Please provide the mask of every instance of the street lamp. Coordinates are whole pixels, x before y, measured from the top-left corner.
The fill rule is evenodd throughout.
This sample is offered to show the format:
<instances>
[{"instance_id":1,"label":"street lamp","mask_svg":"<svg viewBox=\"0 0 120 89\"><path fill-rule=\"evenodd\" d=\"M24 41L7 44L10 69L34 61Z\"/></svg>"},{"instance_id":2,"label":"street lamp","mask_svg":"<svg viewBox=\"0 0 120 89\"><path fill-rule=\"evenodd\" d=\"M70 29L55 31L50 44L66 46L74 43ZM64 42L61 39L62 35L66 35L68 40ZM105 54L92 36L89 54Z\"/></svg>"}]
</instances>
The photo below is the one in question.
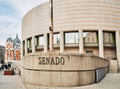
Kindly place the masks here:
<instances>
[{"instance_id":1,"label":"street lamp","mask_svg":"<svg viewBox=\"0 0 120 89\"><path fill-rule=\"evenodd\" d=\"M51 0L49 1L50 5L50 24L49 28L50 32L50 52L53 52L54 50L54 43L53 38L54 40L53 35L53 28L54 30L53 25L53 0Z\"/></svg>"}]
</instances>

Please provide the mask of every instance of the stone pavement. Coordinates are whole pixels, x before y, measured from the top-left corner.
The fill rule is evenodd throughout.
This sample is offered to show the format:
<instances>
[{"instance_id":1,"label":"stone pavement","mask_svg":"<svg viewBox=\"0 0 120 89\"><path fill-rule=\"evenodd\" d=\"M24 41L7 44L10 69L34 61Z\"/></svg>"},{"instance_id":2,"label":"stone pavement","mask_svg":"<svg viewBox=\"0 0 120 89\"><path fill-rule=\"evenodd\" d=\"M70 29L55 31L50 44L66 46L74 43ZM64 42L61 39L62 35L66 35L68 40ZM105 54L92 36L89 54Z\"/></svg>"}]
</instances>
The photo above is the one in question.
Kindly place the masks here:
<instances>
[{"instance_id":1,"label":"stone pavement","mask_svg":"<svg viewBox=\"0 0 120 89\"><path fill-rule=\"evenodd\" d=\"M34 88L37 89L120 89L120 74L107 74L107 76L99 83L94 84L86 86L76 87L44 87ZM0 89L26 89L26 88L21 79L18 75L8 76L1 75L3 74L0 72Z\"/></svg>"},{"instance_id":2,"label":"stone pavement","mask_svg":"<svg viewBox=\"0 0 120 89\"><path fill-rule=\"evenodd\" d=\"M0 72L0 89L26 89L26 88L21 79L19 76L19 75L8 76L4 76L2 72Z\"/></svg>"}]
</instances>

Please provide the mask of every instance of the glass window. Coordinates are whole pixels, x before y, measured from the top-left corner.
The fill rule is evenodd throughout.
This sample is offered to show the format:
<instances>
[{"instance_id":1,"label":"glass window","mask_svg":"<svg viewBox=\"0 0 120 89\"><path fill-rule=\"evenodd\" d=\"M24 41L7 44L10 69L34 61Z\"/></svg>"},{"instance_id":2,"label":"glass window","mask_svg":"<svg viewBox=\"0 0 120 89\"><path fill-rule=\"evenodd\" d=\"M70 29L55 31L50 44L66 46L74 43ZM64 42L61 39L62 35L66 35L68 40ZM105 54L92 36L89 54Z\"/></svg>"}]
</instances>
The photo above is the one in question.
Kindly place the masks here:
<instances>
[{"instance_id":1,"label":"glass window","mask_svg":"<svg viewBox=\"0 0 120 89\"><path fill-rule=\"evenodd\" d=\"M44 37L42 36L37 36L35 42L36 46L43 46L44 44Z\"/></svg>"},{"instance_id":2,"label":"glass window","mask_svg":"<svg viewBox=\"0 0 120 89\"><path fill-rule=\"evenodd\" d=\"M39 38L39 46L43 46L44 44L44 38L45 37L41 36Z\"/></svg>"},{"instance_id":3,"label":"glass window","mask_svg":"<svg viewBox=\"0 0 120 89\"><path fill-rule=\"evenodd\" d=\"M28 48L32 48L32 38L31 38L27 40L27 46Z\"/></svg>"},{"instance_id":4,"label":"glass window","mask_svg":"<svg viewBox=\"0 0 120 89\"><path fill-rule=\"evenodd\" d=\"M110 32L104 32L103 37L104 35L104 41L103 39L104 43L115 43L115 37L114 33Z\"/></svg>"},{"instance_id":5,"label":"glass window","mask_svg":"<svg viewBox=\"0 0 120 89\"><path fill-rule=\"evenodd\" d=\"M83 32L84 43L98 43L98 36L97 32Z\"/></svg>"},{"instance_id":6,"label":"glass window","mask_svg":"<svg viewBox=\"0 0 120 89\"><path fill-rule=\"evenodd\" d=\"M60 34L58 33L56 34L54 34L54 44L60 44Z\"/></svg>"},{"instance_id":7,"label":"glass window","mask_svg":"<svg viewBox=\"0 0 120 89\"><path fill-rule=\"evenodd\" d=\"M65 43L79 43L79 37L78 32L66 32L65 35Z\"/></svg>"}]
</instances>

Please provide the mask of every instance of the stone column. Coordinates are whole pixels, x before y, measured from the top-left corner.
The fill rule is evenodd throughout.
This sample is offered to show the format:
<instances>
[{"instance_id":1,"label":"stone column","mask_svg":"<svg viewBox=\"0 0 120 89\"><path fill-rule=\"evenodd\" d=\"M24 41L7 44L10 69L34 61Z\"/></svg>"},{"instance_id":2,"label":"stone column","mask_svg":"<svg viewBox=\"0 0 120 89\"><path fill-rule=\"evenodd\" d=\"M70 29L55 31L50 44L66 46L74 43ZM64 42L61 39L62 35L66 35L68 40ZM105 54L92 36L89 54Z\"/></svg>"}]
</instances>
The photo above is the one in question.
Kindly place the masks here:
<instances>
[{"instance_id":1,"label":"stone column","mask_svg":"<svg viewBox=\"0 0 120 89\"><path fill-rule=\"evenodd\" d=\"M36 37L32 36L32 53L35 53L35 38Z\"/></svg>"},{"instance_id":2,"label":"stone column","mask_svg":"<svg viewBox=\"0 0 120 89\"><path fill-rule=\"evenodd\" d=\"M62 31L60 31L60 53L63 53L64 51L64 32Z\"/></svg>"},{"instance_id":3,"label":"stone column","mask_svg":"<svg viewBox=\"0 0 120 89\"><path fill-rule=\"evenodd\" d=\"M21 41L20 50L21 48L21 59L23 59L23 41Z\"/></svg>"},{"instance_id":4,"label":"stone column","mask_svg":"<svg viewBox=\"0 0 120 89\"><path fill-rule=\"evenodd\" d=\"M25 55L27 55L27 39L25 39Z\"/></svg>"},{"instance_id":5,"label":"stone column","mask_svg":"<svg viewBox=\"0 0 120 89\"><path fill-rule=\"evenodd\" d=\"M120 35L118 29L116 32L116 51L118 63L119 71L120 69Z\"/></svg>"},{"instance_id":6,"label":"stone column","mask_svg":"<svg viewBox=\"0 0 120 89\"><path fill-rule=\"evenodd\" d=\"M99 39L99 56L104 58L104 51L103 38L103 30L99 29L98 33Z\"/></svg>"},{"instance_id":7,"label":"stone column","mask_svg":"<svg viewBox=\"0 0 120 89\"><path fill-rule=\"evenodd\" d=\"M44 51L45 53L48 52L48 48L47 45L48 47L47 37L47 33L44 33Z\"/></svg>"},{"instance_id":8,"label":"stone column","mask_svg":"<svg viewBox=\"0 0 120 89\"><path fill-rule=\"evenodd\" d=\"M79 53L83 53L84 52L83 49L84 49L83 42L83 30L79 30Z\"/></svg>"},{"instance_id":9,"label":"stone column","mask_svg":"<svg viewBox=\"0 0 120 89\"><path fill-rule=\"evenodd\" d=\"M54 37L53 39L54 34L52 30L50 33L50 52L54 52Z\"/></svg>"}]
</instances>

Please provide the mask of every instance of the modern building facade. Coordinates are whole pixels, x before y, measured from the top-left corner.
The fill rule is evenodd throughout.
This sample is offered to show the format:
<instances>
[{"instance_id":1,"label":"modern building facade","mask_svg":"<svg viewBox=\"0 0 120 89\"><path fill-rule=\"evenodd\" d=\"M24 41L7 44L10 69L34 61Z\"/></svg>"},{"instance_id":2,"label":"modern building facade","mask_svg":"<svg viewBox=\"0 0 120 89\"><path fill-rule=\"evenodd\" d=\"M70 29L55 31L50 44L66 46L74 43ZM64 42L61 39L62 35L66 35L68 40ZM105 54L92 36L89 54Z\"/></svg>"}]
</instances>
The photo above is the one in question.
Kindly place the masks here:
<instances>
[{"instance_id":1,"label":"modern building facade","mask_svg":"<svg viewBox=\"0 0 120 89\"><path fill-rule=\"evenodd\" d=\"M0 63L4 63L5 57L5 47L4 46L0 46Z\"/></svg>"},{"instance_id":2,"label":"modern building facade","mask_svg":"<svg viewBox=\"0 0 120 89\"><path fill-rule=\"evenodd\" d=\"M116 0L53 0L53 32L54 52L52 53L69 54L90 54L109 60L110 64L109 69L110 72L119 72L120 66L120 44L119 46L120 40L120 1ZM43 54L47 54L51 53L50 51L52 43L52 35L49 29L50 23L49 2L40 5L34 8L25 15L23 19L22 26L22 55L24 62L22 63L28 67L23 69L32 68L32 66L38 65L36 61L37 61L38 57L42 55ZM55 69L59 66L54 67L52 66L35 66L37 67L33 67L33 69L39 69L44 70L44 68L51 68ZM28 70L24 70L26 74L27 74ZM38 83L36 77L36 81L38 85L42 82ZM100 60L97 64L101 64ZM27 64L28 59L29 60L29 64ZM45 63L45 60L41 61ZM73 67L70 66L68 69ZM35 74L37 75L36 71ZM25 76L28 77L27 75Z\"/></svg>"},{"instance_id":3,"label":"modern building facade","mask_svg":"<svg viewBox=\"0 0 120 89\"><path fill-rule=\"evenodd\" d=\"M6 61L5 59L6 62L13 61L17 61L21 59L21 53L20 48L21 42L19 38L18 39L18 35L16 35L16 38L12 39L10 36L6 41L6 55L5 53L6 57Z\"/></svg>"},{"instance_id":4,"label":"modern building facade","mask_svg":"<svg viewBox=\"0 0 120 89\"><path fill-rule=\"evenodd\" d=\"M54 52L61 53L67 52L70 53L91 53L98 56L105 58L116 63L116 67L115 68L117 67L116 71L117 71L120 58L120 54L119 56L120 51L119 42L120 37L119 24L120 20L119 11L120 6L118 5L120 2L118 1L110 0L112 1L106 0L107 1L91 0L87 0L83 1L79 0L60 0L62 1L57 0L53 0L53 4L54 8L53 13L54 19L53 17L54 29ZM23 19L22 39L23 39L22 43L23 47L23 56L24 56L31 53L35 54L38 53L49 52L50 48L51 37L49 29L49 3L47 2L34 8L29 12L27 13Z\"/></svg>"}]
</instances>

